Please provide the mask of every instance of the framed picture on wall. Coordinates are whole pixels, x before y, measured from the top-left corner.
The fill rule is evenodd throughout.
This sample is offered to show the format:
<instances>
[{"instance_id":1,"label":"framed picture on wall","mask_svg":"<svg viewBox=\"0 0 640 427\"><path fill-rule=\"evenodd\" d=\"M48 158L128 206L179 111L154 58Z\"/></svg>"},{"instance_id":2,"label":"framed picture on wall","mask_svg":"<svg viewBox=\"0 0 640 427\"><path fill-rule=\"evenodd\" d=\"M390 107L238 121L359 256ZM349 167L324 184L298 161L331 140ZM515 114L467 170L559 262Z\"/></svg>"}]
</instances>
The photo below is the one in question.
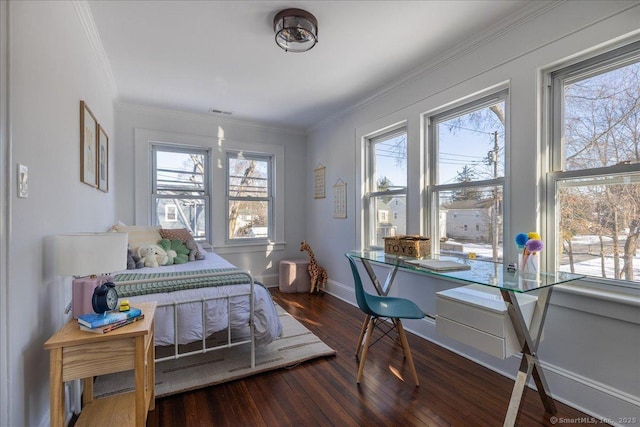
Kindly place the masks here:
<instances>
[{"instance_id":1,"label":"framed picture on wall","mask_svg":"<svg viewBox=\"0 0 640 427\"><path fill-rule=\"evenodd\" d=\"M82 182L93 187L97 187L97 144L98 124L95 117L85 102L81 99L80 104L80 177Z\"/></svg>"},{"instance_id":2,"label":"framed picture on wall","mask_svg":"<svg viewBox=\"0 0 640 427\"><path fill-rule=\"evenodd\" d=\"M98 188L104 192L108 192L109 163L108 161L109 155L109 139L104 129L101 125L98 125L98 159L97 163L98 183Z\"/></svg>"}]
</instances>

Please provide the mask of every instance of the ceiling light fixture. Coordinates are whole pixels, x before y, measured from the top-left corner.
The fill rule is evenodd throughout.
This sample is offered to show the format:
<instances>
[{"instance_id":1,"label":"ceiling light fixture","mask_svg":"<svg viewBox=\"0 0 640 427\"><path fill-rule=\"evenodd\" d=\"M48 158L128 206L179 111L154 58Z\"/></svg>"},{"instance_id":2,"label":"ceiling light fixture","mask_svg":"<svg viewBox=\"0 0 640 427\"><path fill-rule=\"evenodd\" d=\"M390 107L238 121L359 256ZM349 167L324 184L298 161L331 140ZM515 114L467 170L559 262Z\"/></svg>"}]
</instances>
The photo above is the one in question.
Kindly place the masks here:
<instances>
[{"instance_id":1,"label":"ceiling light fixture","mask_svg":"<svg viewBox=\"0 0 640 427\"><path fill-rule=\"evenodd\" d=\"M313 48L318 41L318 26L317 19L310 13L304 10L293 8L280 11L275 15L274 22L275 40L278 46L288 52L304 52Z\"/></svg>"}]
</instances>

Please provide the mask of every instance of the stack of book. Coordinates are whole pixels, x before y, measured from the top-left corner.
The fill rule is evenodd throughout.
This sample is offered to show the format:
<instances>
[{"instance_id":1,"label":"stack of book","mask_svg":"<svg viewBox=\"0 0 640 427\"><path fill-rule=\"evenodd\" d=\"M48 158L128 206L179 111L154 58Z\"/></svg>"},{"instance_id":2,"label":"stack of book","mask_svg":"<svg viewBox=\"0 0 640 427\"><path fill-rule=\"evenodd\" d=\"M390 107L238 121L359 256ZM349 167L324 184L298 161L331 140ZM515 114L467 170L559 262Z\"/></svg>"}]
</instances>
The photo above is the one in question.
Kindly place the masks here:
<instances>
[{"instance_id":1,"label":"stack of book","mask_svg":"<svg viewBox=\"0 0 640 427\"><path fill-rule=\"evenodd\" d=\"M103 314L91 313L78 316L78 322L80 329L85 331L102 334L106 333L142 319L145 318L140 309L131 306L128 311L116 311L106 312Z\"/></svg>"}]
</instances>

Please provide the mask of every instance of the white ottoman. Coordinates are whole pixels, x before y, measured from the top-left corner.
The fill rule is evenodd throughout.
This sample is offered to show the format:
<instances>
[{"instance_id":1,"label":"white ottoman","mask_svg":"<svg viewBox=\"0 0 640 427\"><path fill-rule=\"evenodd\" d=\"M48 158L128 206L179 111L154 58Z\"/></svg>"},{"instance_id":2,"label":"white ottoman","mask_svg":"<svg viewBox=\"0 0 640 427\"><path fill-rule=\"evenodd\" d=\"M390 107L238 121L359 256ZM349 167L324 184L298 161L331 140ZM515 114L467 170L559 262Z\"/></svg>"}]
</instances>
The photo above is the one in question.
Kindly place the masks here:
<instances>
[{"instance_id":1,"label":"white ottoman","mask_svg":"<svg viewBox=\"0 0 640 427\"><path fill-rule=\"evenodd\" d=\"M305 292L310 292L310 277L308 270L309 260L303 259L285 259L280 261L279 268L279 290L284 293Z\"/></svg>"}]
</instances>

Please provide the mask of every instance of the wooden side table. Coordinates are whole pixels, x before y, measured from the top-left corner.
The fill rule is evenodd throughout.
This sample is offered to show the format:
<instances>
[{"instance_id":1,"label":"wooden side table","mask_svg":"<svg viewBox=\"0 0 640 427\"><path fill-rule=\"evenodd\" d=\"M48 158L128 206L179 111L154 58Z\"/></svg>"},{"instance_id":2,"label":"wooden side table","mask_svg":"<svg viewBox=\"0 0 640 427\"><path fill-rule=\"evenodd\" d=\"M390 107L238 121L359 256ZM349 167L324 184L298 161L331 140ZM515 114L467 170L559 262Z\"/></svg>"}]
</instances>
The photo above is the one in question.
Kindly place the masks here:
<instances>
[{"instance_id":1,"label":"wooden side table","mask_svg":"<svg viewBox=\"0 0 640 427\"><path fill-rule=\"evenodd\" d=\"M155 394L154 387L155 377L154 318L156 302L135 304L143 311L144 319L104 334L81 331L76 320L72 319L44 344L44 348L50 351L50 414L52 427L63 427L65 418L64 407L64 382L83 378L83 408L75 426L93 426L134 425L140 427L145 426L148 411L155 408ZM135 391L97 399L93 399L93 376L134 369L135 381Z\"/></svg>"}]
</instances>

